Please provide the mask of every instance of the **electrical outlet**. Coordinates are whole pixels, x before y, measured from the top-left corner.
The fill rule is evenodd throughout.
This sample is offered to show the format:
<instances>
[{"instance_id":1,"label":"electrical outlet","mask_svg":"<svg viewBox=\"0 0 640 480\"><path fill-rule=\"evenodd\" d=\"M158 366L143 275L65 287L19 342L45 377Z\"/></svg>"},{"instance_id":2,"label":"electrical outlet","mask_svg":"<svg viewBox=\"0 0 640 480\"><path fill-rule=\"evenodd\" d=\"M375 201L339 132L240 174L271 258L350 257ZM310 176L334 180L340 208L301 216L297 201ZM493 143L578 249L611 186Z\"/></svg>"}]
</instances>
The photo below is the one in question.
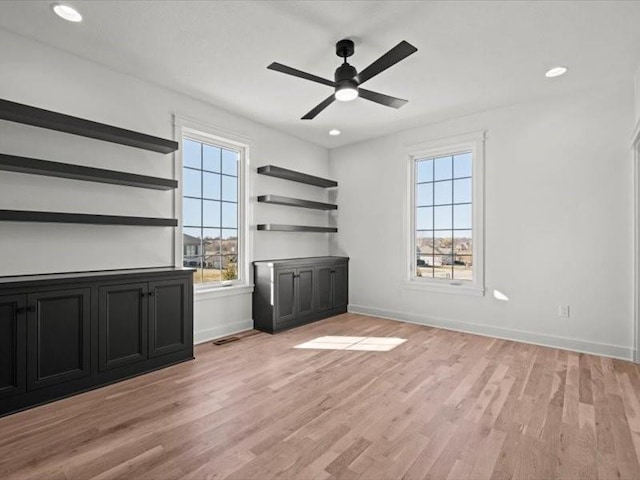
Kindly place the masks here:
<instances>
[{"instance_id":1,"label":"electrical outlet","mask_svg":"<svg viewBox=\"0 0 640 480\"><path fill-rule=\"evenodd\" d=\"M559 317L565 318L569 318L570 316L570 306L568 305L561 305L560 304L558 313Z\"/></svg>"}]
</instances>

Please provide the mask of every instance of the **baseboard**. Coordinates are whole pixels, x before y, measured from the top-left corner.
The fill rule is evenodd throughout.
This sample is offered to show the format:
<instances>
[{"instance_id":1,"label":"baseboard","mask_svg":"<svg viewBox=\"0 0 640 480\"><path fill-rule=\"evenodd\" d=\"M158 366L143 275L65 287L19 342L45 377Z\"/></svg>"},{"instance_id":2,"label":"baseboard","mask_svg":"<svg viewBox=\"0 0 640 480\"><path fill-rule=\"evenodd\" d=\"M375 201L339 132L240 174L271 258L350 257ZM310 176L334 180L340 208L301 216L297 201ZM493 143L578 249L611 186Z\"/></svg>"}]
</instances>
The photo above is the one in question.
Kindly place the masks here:
<instances>
[{"instance_id":1,"label":"baseboard","mask_svg":"<svg viewBox=\"0 0 640 480\"><path fill-rule=\"evenodd\" d=\"M208 329L196 331L194 333L194 344L199 344L214 340L222 337L253 329L254 326L252 318L248 320L245 320L231 323Z\"/></svg>"},{"instance_id":2,"label":"baseboard","mask_svg":"<svg viewBox=\"0 0 640 480\"><path fill-rule=\"evenodd\" d=\"M405 312L394 311L359 305L349 304L348 312L373 316L386 319L440 328L509 340L584 353L599 355L619 359L633 361L634 357L634 352L633 348L542 334L532 332L478 324Z\"/></svg>"}]
</instances>

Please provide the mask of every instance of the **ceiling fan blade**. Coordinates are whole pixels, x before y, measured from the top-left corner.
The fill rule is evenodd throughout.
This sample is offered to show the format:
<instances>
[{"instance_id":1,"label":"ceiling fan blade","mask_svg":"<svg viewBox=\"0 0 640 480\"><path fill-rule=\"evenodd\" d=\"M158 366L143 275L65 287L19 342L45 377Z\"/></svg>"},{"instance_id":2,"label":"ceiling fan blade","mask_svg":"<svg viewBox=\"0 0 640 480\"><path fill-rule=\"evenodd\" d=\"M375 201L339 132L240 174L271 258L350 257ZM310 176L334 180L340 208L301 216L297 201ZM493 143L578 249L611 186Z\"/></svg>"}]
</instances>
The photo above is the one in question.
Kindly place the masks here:
<instances>
[{"instance_id":1,"label":"ceiling fan blade","mask_svg":"<svg viewBox=\"0 0 640 480\"><path fill-rule=\"evenodd\" d=\"M322 111L332 103L334 102L335 98L334 94L330 96L315 107L304 116L301 118L304 120L309 120L314 118Z\"/></svg>"},{"instance_id":2,"label":"ceiling fan blade","mask_svg":"<svg viewBox=\"0 0 640 480\"><path fill-rule=\"evenodd\" d=\"M405 41L402 41L363 70L360 73L357 77L360 84L362 84L376 75L389 68L417 51L417 48Z\"/></svg>"},{"instance_id":3,"label":"ceiling fan blade","mask_svg":"<svg viewBox=\"0 0 640 480\"><path fill-rule=\"evenodd\" d=\"M361 88L359 88L359 97L390 107L398 109L404 105L409 102L407 100L394 97Z\"/></svg>"},{"instance_id":4,"label":"ceiling fan blade","mask_svg":"<svg viewBox=\"0 0 640 480\"><path fill-rule=\"evenodd\" d=\"M290 75L322 84L332 87L335 87L335 82L296 69L276 62L274 62L266 68L276 71Z\"/></svg>"}]
</instances>

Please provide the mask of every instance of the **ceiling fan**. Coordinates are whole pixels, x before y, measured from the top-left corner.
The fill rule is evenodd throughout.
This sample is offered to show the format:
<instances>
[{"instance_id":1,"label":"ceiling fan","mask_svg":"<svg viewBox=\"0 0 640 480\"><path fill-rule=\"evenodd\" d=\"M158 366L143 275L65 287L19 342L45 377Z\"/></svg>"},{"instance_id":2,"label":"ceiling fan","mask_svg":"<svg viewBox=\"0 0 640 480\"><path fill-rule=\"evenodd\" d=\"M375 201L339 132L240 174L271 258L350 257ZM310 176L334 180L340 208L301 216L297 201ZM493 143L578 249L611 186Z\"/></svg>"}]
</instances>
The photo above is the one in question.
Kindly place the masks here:
<instances>
[{"instance_id":1,"label":"ceiling fan","mask_svg":"<svg viewBox=\"0 0 640 480\"><path fill-rule=\"evenodd\" d=\"M334 93L323 101L301 118L305 120L309 120L314 118L335 100L342 101L350 101L355 99L359 96L365 99L390 107L399 108L408 102L408 101L361 88L360 85L409 56L417 51L417 48L405 41L402 41L359 73L355 68L347 62L347 58L353 55L355 49L353 40L344 39L336 42L336 54L343 59L343 64L336 69L333 81L275 62L266 67L269 69L329 86L335 89Z\"/></svg>"}]
</instances>

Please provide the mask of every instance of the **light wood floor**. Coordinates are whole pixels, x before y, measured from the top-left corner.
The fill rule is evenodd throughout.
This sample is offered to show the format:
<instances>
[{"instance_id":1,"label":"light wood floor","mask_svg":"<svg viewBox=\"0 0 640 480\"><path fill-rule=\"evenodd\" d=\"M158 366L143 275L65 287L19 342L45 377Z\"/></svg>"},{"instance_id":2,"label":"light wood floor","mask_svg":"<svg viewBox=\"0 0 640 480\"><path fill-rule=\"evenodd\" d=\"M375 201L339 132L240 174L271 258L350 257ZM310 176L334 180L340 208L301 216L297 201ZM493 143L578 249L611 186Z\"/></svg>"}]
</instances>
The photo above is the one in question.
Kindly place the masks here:
<instances>
[{"instance_id":1,"label":"light wood floor","mask_svg":"<svg viewBox=\"0 0 640 480\"><path fill-rule=\"evenodd\" d=\"M640 369L632 363L361 316L347 314L277 335L258 334L224 346L203 345L196 349L196 360L65 400L0 419L0 478L5 479L255 479L490 479L640 479ZM398 336L409 340L390 352L302 350L291 347L322 335Z\"/></svg>"}]
</instances>

